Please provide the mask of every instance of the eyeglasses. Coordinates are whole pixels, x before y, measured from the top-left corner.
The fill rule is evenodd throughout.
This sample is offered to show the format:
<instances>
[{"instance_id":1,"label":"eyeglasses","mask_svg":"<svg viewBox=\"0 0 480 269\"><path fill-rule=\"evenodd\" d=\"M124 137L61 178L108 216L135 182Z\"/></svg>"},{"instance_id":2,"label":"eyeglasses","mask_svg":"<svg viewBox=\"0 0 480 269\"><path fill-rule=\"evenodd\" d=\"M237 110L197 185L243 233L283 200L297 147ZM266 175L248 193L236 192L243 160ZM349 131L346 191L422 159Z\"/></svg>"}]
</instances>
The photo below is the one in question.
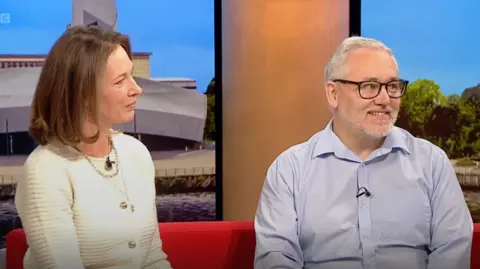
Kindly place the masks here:
<instances>
[{"instance_id":1,"label":"eyeglasses","mask_svg":"<svg viewBox=\"0 0 480 269\"><path fill-rule=\"evenodd\" d=\"M341 79L334 79L333 82L337 82L347 84L355 85L358 87L358 91L361 98L366 99L372 99L378 96L384 85L389 98L399 98L404 95L409 81L401 79L395 80L390 81L386 83L383 83L375 81L361 81L359 82Z\"/></svg>"}]
</instances>

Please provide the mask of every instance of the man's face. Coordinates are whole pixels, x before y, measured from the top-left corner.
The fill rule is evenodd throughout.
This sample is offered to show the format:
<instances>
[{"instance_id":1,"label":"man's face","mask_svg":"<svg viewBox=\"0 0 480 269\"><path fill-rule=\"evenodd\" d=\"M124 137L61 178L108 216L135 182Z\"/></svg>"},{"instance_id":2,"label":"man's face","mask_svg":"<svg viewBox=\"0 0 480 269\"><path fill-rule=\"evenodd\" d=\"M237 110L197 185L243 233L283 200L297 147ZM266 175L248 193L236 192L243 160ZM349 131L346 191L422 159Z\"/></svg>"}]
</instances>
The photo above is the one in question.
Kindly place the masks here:
<instances>
[{"instance_id":1,"label":"man's face","mask_svg":"<svg viewBox=\"0 0 480 269\"><path fill-rule=\"evenodd\" d=\"M337 88L337 118L349 125L355 130L362 134L377 138L382 138L389 134L397 118L400 105L400 98L391 98L387 93L385 86L382 86L379 94L374 99L365 99L360 96L357 85L345 83L337 83L333 86ZM375 81L385 83L398 79L398 72L396 63L388 53L380 50L364 49L358 49L349 53L346 64L347 68L347 76L343 79L356 82L367 81ZM372 92L376 92L370 84L363 84L367 86L362 86L362 96L367 97L369 93L373 97Z\"/></svg>"}]
</instances>

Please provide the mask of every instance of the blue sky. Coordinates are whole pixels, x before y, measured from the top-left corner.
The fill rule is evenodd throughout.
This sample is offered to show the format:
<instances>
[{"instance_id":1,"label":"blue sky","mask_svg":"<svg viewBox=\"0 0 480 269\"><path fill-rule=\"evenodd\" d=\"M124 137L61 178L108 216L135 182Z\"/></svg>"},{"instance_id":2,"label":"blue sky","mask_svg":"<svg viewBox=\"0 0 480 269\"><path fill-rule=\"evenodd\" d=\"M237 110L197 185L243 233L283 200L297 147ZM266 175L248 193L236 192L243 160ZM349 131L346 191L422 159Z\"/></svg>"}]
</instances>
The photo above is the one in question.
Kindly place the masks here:
<instances>
[{"instance_id":1,"label":"blue sky","mask_svg":"<svg viewBox=\"0 0 480 269\"><path fill-rule=\"evenodd\" d=\"M126 0L117 0L118 14L118 30L131 36L133 49L137 52L152 52L151 63L151 77L186 77L196 79L198 90L203 93L214 74L214 0L142 0L138 1ZM9 0L0 0L0 13L9 13L11 18L10 24L0 24L0 54L46 54L55 41L71 21L72 11L72 0L23 0L19 1Z\"/></svg>"},{"instance_id":2,"label":"blue sky","mask_svg":"<svg viewBox=\"0 0 480 269\"><path fill-rule=\"evenodd\" d=\"M480 17L477 13L480 9L480 1L476 0L421 0L362 0L362 27L361 32L362 36L376 38L386 43L394 51L400 66L400 72L403 77L411 81L421 78L432 79L439 85L445 95L454 93L461 94L465 88L480 84Z\"/></svg>"},{"instance_id":3,"label":"blue sky","mask_svg":"<svg viewBox=\"0 0 480 269\"><path fill-rule=\"evenodd\" d=\"M377 0L362 0L362 35L380 39L392 48L400 64L400 71L403 77L412 81L419 78L433 79L439 84L444 94L461 93L464 88L474 86L480 83L480 51L477 47L480 42L480 17L477 13L480 8L480 0L460 0L454 1L426 0L422 1L412 0L393 1ZM197 80L199 91L203 92L214 74L214 33L213 0L143 0L139 1L117 0L119 15L119 30L131 35L134 51L152 52L151 73L153 77L189 77ZM46 53L57 37L64 31L66 24L71 23L71 9L72 5L70 0L24 0L20 1L0 0L0 13L11 13L11 24L0 24L0 53L18 53L23 54Z\"/></svg>"}]
</instances>

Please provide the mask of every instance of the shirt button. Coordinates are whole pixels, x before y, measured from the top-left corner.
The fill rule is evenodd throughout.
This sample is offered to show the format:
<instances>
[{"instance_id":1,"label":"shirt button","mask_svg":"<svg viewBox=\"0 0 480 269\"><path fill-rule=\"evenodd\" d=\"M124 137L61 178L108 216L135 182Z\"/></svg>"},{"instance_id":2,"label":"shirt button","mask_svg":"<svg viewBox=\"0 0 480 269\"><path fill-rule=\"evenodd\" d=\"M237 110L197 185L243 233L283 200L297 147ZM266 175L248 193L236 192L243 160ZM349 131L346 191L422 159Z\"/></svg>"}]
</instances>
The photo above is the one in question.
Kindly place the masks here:
<instances>
[{"instance_id":1,"label":"shirt button","mask_svg":"<svg viewBox=\"0 0 480 269\"><path fill-rule=\"evenodd\" d=\"M120 208L123 209L127 209L128 206L126 202L121 202L120 204Z\"/></svg>"},{"instance_id":2,"label":"shirt button","mask_svg":"<svg viewBox=\"0 0 480 269\"><path fill-rule=\"evenodd\" d=\"M132 249L136 247L136 242L132 240L128 242L129 249L130 248Z\"/></svg>"}]
</instances>

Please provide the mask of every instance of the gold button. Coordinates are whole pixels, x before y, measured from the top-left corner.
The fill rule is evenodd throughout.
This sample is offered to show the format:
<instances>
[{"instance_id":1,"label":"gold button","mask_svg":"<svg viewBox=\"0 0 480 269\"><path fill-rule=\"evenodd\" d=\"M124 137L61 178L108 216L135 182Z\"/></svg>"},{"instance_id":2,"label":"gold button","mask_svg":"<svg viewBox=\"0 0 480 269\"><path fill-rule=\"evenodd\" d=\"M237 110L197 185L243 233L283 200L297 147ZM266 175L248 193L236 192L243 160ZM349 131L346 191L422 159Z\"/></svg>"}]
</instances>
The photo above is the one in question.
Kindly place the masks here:
<instances>
[{"instance_id":1,"label":"gold button","mask_svg":"<svg viewBox=\"0 0 480 269\"><path fill-rule=\"evenodd\" d=\"M132 249L136 247L136 242L132 240L128 242L129 249L130 248Z\"/></svg>"},{"instance_id":2,"label":"gold button","mask_svg":"<svg viewBox=\"0 0 480 269\"><path fill-rule=\"evenodd\" d=\"M120 204L120 208L123 209L127 209L128 206L126 202L121 202Z\"/></svg>"}]
</instances>

